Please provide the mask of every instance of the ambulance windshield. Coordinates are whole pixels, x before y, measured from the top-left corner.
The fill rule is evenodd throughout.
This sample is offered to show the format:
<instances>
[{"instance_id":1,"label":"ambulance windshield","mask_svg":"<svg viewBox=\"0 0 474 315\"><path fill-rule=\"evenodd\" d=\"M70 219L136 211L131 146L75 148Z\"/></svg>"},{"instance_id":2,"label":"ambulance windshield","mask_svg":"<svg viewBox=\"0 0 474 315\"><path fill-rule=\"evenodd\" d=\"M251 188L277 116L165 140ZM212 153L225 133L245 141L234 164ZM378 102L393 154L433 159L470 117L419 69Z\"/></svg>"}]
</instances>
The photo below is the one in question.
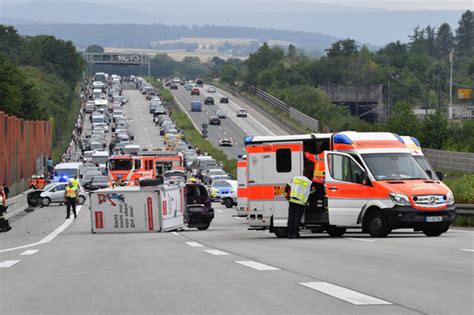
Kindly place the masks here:
<instances>
[{"instance_id":1,"label":"ambulance windshield","mask_svg":"<svg viewBox=\"0 0 474 315\"><path fill-rule=\"evenodd\" d=\"M133 161L132 159L112 159L110 160L109 161L109 169L113 171L114 170L130 170L132 169Z\"/></svg>"},{"instance_id":2,"label":"ambulance windshield","mask_svg":"<svg viewBox=\"0 0 474 315\"><path fill-rule=\"evenodd\" d=\"M400 180L429 179L426 173L416 161L410 153L382 153L380 154L366 154L362 155L363 158L376 180Z\"/></svg>"}]
</instances>

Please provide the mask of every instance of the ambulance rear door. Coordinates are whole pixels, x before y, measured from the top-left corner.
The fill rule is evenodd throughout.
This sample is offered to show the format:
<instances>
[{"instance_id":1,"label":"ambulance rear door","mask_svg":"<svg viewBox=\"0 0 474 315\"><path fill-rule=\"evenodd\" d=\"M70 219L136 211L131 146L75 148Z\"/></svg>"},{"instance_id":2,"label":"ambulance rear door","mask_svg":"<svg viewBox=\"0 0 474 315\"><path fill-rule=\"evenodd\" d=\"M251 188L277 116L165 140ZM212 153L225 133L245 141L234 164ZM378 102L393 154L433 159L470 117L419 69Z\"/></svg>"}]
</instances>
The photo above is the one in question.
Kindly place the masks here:
<instances>
[{"instance_id":1,"label":"ambulance rear door","mask_svg":"<svg viewBox=\"0 0 474 315\"><path fill-rule=\"evenodd\" d=\"M288 202L285 198L285 187L290 182L293 177L302 175L303 169L303 141L293 141L295 142L279 143L272 144L272 160L264 163L264 181L268 184L271 196L271 200L265 205L273 211L273 227L287 227L288 211Z\"/></svg>"}]
</instances>

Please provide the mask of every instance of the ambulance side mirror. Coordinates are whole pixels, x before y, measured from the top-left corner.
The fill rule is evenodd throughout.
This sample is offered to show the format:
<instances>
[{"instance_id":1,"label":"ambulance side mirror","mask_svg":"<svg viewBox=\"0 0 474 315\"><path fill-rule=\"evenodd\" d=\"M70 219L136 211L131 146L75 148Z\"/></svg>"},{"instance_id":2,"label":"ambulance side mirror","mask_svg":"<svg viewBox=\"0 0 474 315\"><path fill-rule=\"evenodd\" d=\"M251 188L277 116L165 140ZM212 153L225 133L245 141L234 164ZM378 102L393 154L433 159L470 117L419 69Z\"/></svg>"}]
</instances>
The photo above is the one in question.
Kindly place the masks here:
<instances>
[{"instance_id":1,"label":"ambulance side mirror","mask_svg":"<svg viewBox=\"0 0 474 315\"><path fill-rule=\"evenodd\" d=\"M436 174L440 181L442 181L444 178L444 174L440 171L436 171Z\"/></svg>"},{"instance_id":2,"label":"ambulance side mirror","mask_svg":"<svg viewBox=\"0 0 474 315\"><path fill-rule=\"evenodd\" d=\"M368 178L367 172L366 171L362 171L361 173L356 175L356 183L364 185L367 185L369 181Z\"/></svg>"}]
</instances>

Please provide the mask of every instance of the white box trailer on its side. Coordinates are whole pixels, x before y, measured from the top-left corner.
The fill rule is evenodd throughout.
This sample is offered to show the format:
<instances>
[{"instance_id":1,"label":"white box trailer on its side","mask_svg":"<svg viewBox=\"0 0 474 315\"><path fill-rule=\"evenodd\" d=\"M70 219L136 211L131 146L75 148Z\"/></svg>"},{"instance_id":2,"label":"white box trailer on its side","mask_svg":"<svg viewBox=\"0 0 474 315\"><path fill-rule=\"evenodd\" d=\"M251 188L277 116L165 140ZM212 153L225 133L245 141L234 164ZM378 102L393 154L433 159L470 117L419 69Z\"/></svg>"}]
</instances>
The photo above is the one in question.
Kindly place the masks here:
<instances>
[{"instance_id":1,"label":"white box trailer on its side","mask_svg":"<svg viewBox=\"0 0 474 315\"><path fill-rule=\"evenodd\" d=\"M146 232L162 232L174 230L185 227L183 214L186 206L185 199L184 187L176 185L161 185L149 187L117 187L90 192L91 232L96 233Z\"/></svg>"}]
</instances>

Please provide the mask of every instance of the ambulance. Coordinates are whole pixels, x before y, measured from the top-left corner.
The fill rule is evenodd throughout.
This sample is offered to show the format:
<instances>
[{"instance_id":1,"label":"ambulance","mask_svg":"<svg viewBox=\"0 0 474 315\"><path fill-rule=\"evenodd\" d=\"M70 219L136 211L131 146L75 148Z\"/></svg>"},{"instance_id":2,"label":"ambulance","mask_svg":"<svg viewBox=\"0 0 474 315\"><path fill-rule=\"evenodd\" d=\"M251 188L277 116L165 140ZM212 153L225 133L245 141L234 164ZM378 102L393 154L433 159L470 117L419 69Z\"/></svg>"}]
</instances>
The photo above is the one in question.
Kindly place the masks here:
<instances>
[{"instance_id":1,"label":"ambulance","mask_svg":"<svg viewBox=\"0 0 474 315\"><path fill-rule=\"evenodd\" d=\"M244 217L248 215L248 210L247 187L247 157L244 155L239 156L237 163L237 216L241 216Z\"/></svg>"},{"instance_id":2,"label":"ambulance","mask_svg":"<svg viewBox=\"0 0 474 315\"><path fill-rule=\"evenodd\" d=\"M288 202L285 197L285 186L293 177L302 175L304 167L312 165L305 157L305 153L318 154L320 148L330 147L324 153L325 173L325 181L322 185L323 192L321 199L312 193L302 219L302 227L314 232L324 230L331 236L342 236L348 228L360 228L374 237L386 237L393 229L408 228L423 232L426 236L438 236L447 231L455 216L455 207L453 195L449 188L438 179L433 179L420 165L407 147L404 138L392 133L380 132L369 133L349 132L342 132L333 134L318 134L275 136L248 136L245 140L247 155L247 192L249 212L249 230L268 230L278 237L287 237Z\"/></svg>"},{"instance_id":3,"label":"ambulance","mask_svg":"<svg viewBox=\"0 0 474 315\"><path fill-rule=\"evenodd\" d=\"M412 155L415 159L425 171L430 178L434 180L442 180L444 175L440 172L434 170L429 161L424 155L421 148L420 142L416 138L407 136L402 136L403 141L404 141L406 146L410 151Z\"/></svg>"}]
</instances>

